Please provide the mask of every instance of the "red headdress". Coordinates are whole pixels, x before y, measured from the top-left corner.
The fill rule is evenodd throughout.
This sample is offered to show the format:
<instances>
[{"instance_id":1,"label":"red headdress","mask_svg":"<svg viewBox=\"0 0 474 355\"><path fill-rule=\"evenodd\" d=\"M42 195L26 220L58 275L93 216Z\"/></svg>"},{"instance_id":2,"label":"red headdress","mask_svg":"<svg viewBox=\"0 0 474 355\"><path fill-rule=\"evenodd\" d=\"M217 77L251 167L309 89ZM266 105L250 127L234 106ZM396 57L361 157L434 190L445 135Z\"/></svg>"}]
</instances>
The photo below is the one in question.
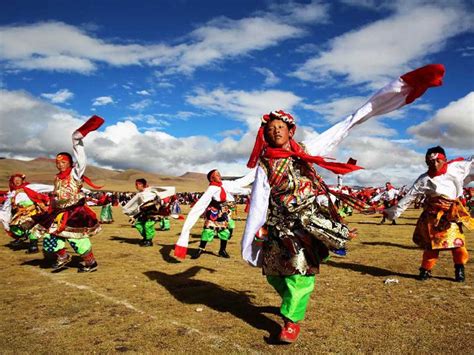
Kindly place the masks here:
<instances>
[{"instance_id":1,"label":"red headdress","mask_svg":"<svg viewBox=\"0 0 474 355\"><path fill-rule=\"evenodd\" d=\"M297 142L290 138L291 151L281 148L273 148L269 146L265 139L264 130L267 123L274 119L278 119L288 124L290 131L293 135L296 129L296 124L295 120L291 114L287 113L282 110L273 111L261 118L261 123L251 155L247 164L248 168L253 168L257 165L258 159L262 156L275 159L282 158L287 158L291 156L298 157L307 162L316 164L337 174L345 174L352 171L358 170L363 168L352 164L347 164L335 162L327 162L323 157L306 154L301 146Z\"/></svg>"}]
</instances>

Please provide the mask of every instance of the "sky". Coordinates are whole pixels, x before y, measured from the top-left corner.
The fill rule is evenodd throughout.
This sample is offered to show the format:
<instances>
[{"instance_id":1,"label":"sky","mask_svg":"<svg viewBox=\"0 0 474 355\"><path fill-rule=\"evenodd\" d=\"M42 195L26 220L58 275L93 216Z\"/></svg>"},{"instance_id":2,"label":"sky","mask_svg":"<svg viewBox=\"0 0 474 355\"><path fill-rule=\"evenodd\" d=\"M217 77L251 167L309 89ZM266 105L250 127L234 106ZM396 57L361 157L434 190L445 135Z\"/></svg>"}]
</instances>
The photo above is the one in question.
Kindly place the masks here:
<instances>
[{"instance_id":1,"label":"sky","mask_svg":"<svg viewBox=\"0 0 474 355\"><path fill-rule=\"evenodd\" d=\"M443 86L431 89L420 99L398 111L372 119L357 128L330 154L342 162L352 157L365 169L346 176L344 182L349 184L379 186L389 181L397 185L409 184L425 170L424 154L429 146L443 145L449 158L472 155L474 148L474 3L468 0L418 1L336 0L332 1L168 0L156 1L130 0L34 1L3 1L0 16L0 156L20 159L53 156L60 151L71 151L71 133L93 114L105 118L105 125L84 139L90 164L116 169L138 169L168 175L180 175L189 171L205 173L217 167L223 175L236 176L248 172L246 165L262 115L279 108L289 112L297 119L296 140L317 139L318 135L353 112L380 88L407 72L429 63L442 63L447 68ZM333 173L321 172L330 184L337 180Z\"/></svg>"}]
</instances>

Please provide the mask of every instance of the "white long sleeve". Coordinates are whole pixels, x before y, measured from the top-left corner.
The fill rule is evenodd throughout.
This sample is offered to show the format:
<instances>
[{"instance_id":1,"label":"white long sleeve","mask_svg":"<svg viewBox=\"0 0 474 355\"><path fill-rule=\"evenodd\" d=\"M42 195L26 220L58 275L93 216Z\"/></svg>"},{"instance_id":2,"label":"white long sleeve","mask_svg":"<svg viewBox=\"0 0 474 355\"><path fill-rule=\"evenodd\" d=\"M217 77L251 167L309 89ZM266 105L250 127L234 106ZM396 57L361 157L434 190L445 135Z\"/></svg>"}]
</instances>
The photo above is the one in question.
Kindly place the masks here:
<instances>
[{"instance_id":1,"label":"white long sleeve","mask_svg":"<svg viewBox=\"0 0 474 355\"><path fill-rule=\"evenodd\" d=\"M158 196L160 196L160 191L153 187L146 187L143 191L139 192L125 205L122 208L123 213L129 216L133 216L140 212L140 206L144 203L150 201L154 199Z\"/></svg>"},{"instance_id":2,"label":"white long sleeve","mask_svg":"<svg viewBox=\"0 0 474 355\"><path fill-rule=\"evenodd\" d=\"M192 208L189 213L186 219L184 224L180 235L178 240L176 244L182 247L187 247L189 240L189 235L192 228L199 218L209 205L213 198L213 196L220 193L220 187L214 186L209 186L205 192Z\"/></svg>"},{"instance_id":3,"label":"white long sleeve","mask_svg":"<svg viewBox=\"0 0 474 355\"><path fill-rule=\"evenodd\" d=\"M253 266L261 266L261 247L254 244L255 235L264 224L266 220L269 203L270 191L270 187L266 173L261 167L257 167L257 170L251 193L250 208L241 244L241 250L243 259Z\"/></svg>"},{"instance_id":4,"label":"white long sleeve","mask_svg":"<svg viewBox=\"0 0 474 355\"><path fill-rule=\"evenodd\" d=\"M256 168L250 170L244 177L234 180L226 180L222 182L224 189L232 194L249 194L252 188L246 187L253 183L255 179L256 172Z\"/></svg>"},{"instance_id":5,"label":"white long sleeve","mask_svg":"<svg viewBox=\"0 0 474 355\"><path fill-rule=\"evenodd\" d=\"M12 192L10 191L7 195L7 197L2 206L0 210L0 221L3 225L3 227L6 231L10 231L9 224L11 220L11 204Z\"/></svg>"},{"instance_id":6,"label":"white long sleeve","mask_svg":"<svg viewBox=\"0 0 474 355\"><path fill-rule=\"evenodd\" d=\"M455 199L463 195L463 184L468 176L469 176L473 161L471 156L471 159L449 163L446 173L432 178L426 173L422 174L415 182L405 196L398 203L398 205L385 210L384 213L389 219L396 219L402 214L419 195L436 196L443 195L451 199Z\"/></svg>"},{"instance_id":7,"label":"white long sleeve","mask_svg":"<svg viewBox=\"0 0 474 355\"><path fill-rule=\"evenodd\" d=\"M73 148L73 152L74 158L76 162L72 171L73 177L76 180L81 180L85 172L87 165L87 159L84 147L83 138L82 134L76 130L72 136Z\"/></svg>"},{"instance_id":8,"label":"white long sleeve","mask_svg":"<svg viewBox=\"0 0 474 355\"><path fill-rule=\"evenodd\" d=\"M361 124L372 117L390 112L399 108L405 105L405 100L412 88L400 78L384 87L372 96L367 102L346 118L319 135L314 139L303 142L308 151L312 155L316 155L323 156L331 152L349 133L354 126Z\"/></svg>"}]
</instances>

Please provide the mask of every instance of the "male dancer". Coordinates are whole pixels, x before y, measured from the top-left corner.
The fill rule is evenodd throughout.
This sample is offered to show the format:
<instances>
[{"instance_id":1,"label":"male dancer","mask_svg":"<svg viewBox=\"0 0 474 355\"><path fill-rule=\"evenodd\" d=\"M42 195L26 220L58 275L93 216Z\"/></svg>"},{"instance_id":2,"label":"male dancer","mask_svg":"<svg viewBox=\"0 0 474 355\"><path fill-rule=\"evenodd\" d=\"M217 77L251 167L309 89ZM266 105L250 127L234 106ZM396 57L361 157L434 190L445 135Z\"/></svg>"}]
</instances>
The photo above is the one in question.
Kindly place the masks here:
<instances>
[{"instance_id":1,"label":"male dancer","mask_svg":"<svg viewBox=\"0 0 474 355\"><path fill-rule=\"evenodd\" d=\"M469 213L462 204L461 200L463 193L463 182L470 173L472 165L472 159L466 160L460 158L447 162L445 150L439 146L428 148L425 158L428 170L417 179L404 198L399 201L398 205L384 211L384 216L392 220L400 216L419 195L426 195L424 209L418 220L413 236L413 241L424 250L420 269L419 280L426 280L431 277L431 271L437 262L440 250L451 250L455 268L455 280L460 283L465 281L465 265L469 257L462 228L462 224L470 229L474 228L474 219L470 217Z\"/></svg>"},{"instance_id":2,"label":"male dancer","mask_svg":"<svg viewBox=\"0 0 474 355\"><path fill-rule=\"evenodd\" d=\"M229 228L229 204L234 202L234 198L232 194L247 194L251 191L247 187L253 180L255 175L253 171L240 179L223 181L218 170L215 169L208 172L207 177L209 182L209 186L202 196L195 204L190 211L183 226L180 236L175 247L175 256L181 258L185 258L188 244L190 231L201 215L205 212L205 220L203 229L201 235L201 240L198 251L191 257L195 259L199 258L203 253L206 247L207 243L212 241L216 235L220 240L220 248L218 253L219 257L228 258L230 257L226 249L227 243L231 236Z\"/></svg>"},{"instance_id":3,"label":"male dancer","mask_svg":"<svg viewBox=\"0 0 474 355\"><path fill-rule=\"evenodd\" d=\"M134 226L138 231L142 237L142 239L139 244L144 247L149 247L153 246L153 239L155 236L155 224L157 219L160 218L159 213L162 199L171 196L175 193L175 187L166 187L160 188L148 186L147 180L143 178L135 180L135 186L138 192L135 196L122 207L123 213L133 218Z\"/></svg>"}]
</instances>

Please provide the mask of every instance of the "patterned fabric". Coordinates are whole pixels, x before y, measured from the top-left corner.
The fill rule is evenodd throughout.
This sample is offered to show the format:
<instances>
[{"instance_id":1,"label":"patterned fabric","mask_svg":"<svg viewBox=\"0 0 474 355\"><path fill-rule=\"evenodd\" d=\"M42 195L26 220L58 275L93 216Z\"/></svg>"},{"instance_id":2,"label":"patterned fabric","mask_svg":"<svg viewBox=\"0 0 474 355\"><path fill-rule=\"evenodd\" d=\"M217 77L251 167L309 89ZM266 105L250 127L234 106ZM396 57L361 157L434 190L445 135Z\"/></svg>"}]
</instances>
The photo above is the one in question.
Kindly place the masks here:
<instances>
[{"instance_id":1,"label":"patterned fabric","mask_svg":"<svg viewBox=\"0 0 474 355\"><path fill-rule=\"evenodd\" d=\"M43 248L46 252L51 253L55 253L65 248L66 244L64 238L60 238L55 236L49 236L44 238L43 243ZM82 239L68 239L69 244L70 244L74 251L80 255L84 255L91 251L92 246L90 241L87 237Z\"/></svg>"},{"instance_id":2,"label":"patterned fabric","mask_svg":"<svg viewBox=\"0 0 474 355\"><path fill-rule=\"evenodd\" d=\"M37 224L31 229L31 232L39 236L43 236L45 234L53 234L59 237L68 239L70 238L75 239L88 238L93 236L101 231L101 228L96 217L95 212L90 209L85 203L85 199L81 199L77 205L73 205L63 209L56 209L50 212L39 215L33 216L33 218Z\"/></svg>"},{"instance_id":3,"label":"patterned fabric","mask_svg":"<svg viewBox=\"0 0 474 355\"><path fill-rule=\"evenodd\" d=\"M461 226L462 224L469 229L474 229L474 221L458 199L454 200L449 199L443 196L434 196L426 200L423 212L419 218L413 236L414 243L423 248L428 250L457 248L465 246L465 238Z\"/></svg>"},{"instance_id":4,"label":"patterned fabric","mask_svg":"<svg viewBox=\"0 0 474 355\"><path fill-rule=\"evenodd\" d=\"M229 218L230 209L231 205L229 202L220 202L213 199L206 210L205 215L204 228L207 229L219 230L228 228Z\"/></svg>"},{"instance_id":5,"label":"patterned fabric","mask_svg":"<svg viewBox=\"0 0 474 355\"><path fill-rule=\"evenodd\" d=\"M70 206L78 204L80 200L85 198L85 197L81 190L82 186L82 181L78 181L73 178L72 174L69 174L65 179L61 179L56 176L54 184L54 197L52 201L52 205L53 209L62 208L66 208Z\"/></svg>"},{"instance_id":6,"label":"patterned fabric","mask_svg":"<svg viewBox=\"0 0 474 355\"><path fill-rule=\"evenodd\" d=\"M261 159L262 166L267 172L271 188L269 210L267 220L268 236L263 244L263 274L268 275L277 275L281 276L298 274L305 275L312 275L318 272L320 262L327 258L329 249L344 248L346 243L349 239L349 229L343 224L333 205L328 208L319 205L316 200L316 196L323 191L325 187L314 169L309 164L297 159L287 158L285 159Z\"/></svg>"}]
</instances>

